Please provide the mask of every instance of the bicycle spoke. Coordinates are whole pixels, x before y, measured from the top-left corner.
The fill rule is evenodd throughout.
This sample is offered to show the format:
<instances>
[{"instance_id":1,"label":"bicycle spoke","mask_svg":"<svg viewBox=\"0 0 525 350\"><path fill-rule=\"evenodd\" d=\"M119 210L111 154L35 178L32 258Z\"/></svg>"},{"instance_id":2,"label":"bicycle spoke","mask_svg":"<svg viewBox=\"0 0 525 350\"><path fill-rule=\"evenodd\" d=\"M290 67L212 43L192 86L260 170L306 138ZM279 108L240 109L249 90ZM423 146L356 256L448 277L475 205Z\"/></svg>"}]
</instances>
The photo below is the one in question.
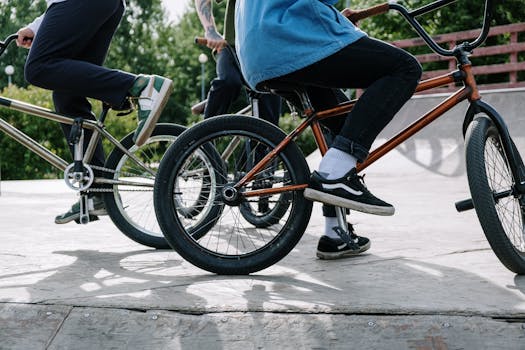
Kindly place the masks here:
<instances>
[{"instance_id":1,"label":"bicycle spoke","mask_svg":"<svg viewBox=\"0 0 525 350\"><path fill-rule=\"evenodd\" d=\"M488 137L485 149L485 156L487 179L494 194L506 191L512 190L514 181L501 144L500 139L493 137ZM525 254L525 242L523 220L523 215L520 205L519 200L511 196L499 199L495 199L496 203L496 211L505 232L510 241L516 249Z\"/></svg>"}]
</instances>

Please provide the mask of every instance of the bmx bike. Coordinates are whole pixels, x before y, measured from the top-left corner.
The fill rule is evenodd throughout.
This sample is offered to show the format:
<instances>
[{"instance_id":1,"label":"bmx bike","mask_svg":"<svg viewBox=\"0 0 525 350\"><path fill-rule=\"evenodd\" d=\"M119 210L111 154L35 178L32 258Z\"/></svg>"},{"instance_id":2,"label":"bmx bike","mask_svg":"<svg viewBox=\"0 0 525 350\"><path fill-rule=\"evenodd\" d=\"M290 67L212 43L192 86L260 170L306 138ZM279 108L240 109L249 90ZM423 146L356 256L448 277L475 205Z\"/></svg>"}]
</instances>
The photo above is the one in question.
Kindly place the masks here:
<instances>
[{"instance_id":1,"label":"bmx bike","mask_svg":"<svg viewBox=\"0 0 525 350\"><path fill-rule=\"evenodd\" d=\"M132 132L119 141L107 131L104 124L110 107L104 103L97 121L63 115L44 108L16 100L0 96L0 106L59 123L73 125L68 141L74 149L74 162L69 164L47 148L4 120L0 118L0 130L57 169L63 172L66 185L80 194L80 214L79 223L88 224L91 217L88 208L88 194L99 193L103 196L107 212L113 222L127 237L143 245L160 249L170 248L157 223L153 207L153 193L154 181L160 161L164 153L185 128L181 125L158 123L148 141L141 146L134 145ZM98 141L102 136L114 146L103 167L90 164ZM0 42L0 55L2 55L9 45L18 37L14 34ZM86 150L83 146L84 130L91 130L93 133ZM95 171L103 175L95 176Z\"/></svg>"},{"instance_id":2,"label":"bmx bike","mask_svg":"<svg viewBox=\"0 0 525 350\"><path fill-rule=\"evenodd\" d=\"M298 108L304 119L289 135L263 120L236 115L224 115L203 121L185 131L167 151L162 161L155 181L154 202L159 224L168 242L181 256L202 269L219 274L246 274L258 271L276 263L290 252L302 236L308 224L313 203L304 198L303 192L308 186L310 171L303 155L294 140L309 127L323 156L328 148L320 121L345 114L352 110L357 100L345 102L326 110L315 110L311 104L304 87L274 82L268 89L290 101ZM434 108L371 152L367 159L356 167L360 172L461 102L468 100L469 104L463 123L463 131L466 148L466 169L472 199L456 202L458 212L475 208L480 223L491 248L505 267L518 274L525 274L525 167L503 119L494 108L481 100L469 57L474 49L483 44L488 35L492 16L492 0L486 0L483 25L478 37L471 42L464 42L451 49L444 49L425 31L415 18L451 3L456 0L440 0L411 11L399 4L387 3L357 12L350 17L352 21L394 10L399 12L433 51L442 56L456 58L457 69L446 74L420 82L415 92L426 91L446 85L457 84L458 88ZM210 208L220 208L213 219L205 221L197 235L193 228L198 218L186 218L180 215L177 206L184 201L193 201L193 191L204 180L214 183L210 198L206 205ZM286 202L286 212L280 215L271 226L258 227L245 220L240 212L243 203L256 200L262 196L269 196L276 202ZM337 213L339 228L346 231L345 212L339 207ZM272 186L258 188L256 184L262 178ZM225 151L234 154L227 161L221 156ZM250 145L250 153L246 157L246 150L238 145ZM239 162L243 163L243 174L238 174ZM258 161L257 154L266 154Z\"/></svg>"}]
</instances>

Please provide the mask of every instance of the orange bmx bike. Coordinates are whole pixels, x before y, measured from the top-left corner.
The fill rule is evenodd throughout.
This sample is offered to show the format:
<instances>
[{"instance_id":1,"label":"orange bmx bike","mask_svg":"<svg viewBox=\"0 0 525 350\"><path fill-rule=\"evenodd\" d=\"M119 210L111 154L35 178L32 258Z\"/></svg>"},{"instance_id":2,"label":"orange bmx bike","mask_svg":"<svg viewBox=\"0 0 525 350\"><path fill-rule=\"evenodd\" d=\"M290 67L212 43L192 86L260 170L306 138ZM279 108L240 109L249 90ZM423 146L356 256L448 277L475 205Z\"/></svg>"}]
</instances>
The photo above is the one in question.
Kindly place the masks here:
<instances>
[{"instance_id":1,"label":"orange bmx bike","mask_svg":"<svg viewBox=\"0 0 525 350\"><path fill-rule=\"evenodd\" d=\"M269 86L271 91L282 96L296 106L304 120L289 134L263 120L237 115L224 115L203 121L185 131L168 150L163 158L155 181L154 200L159 224L170 245L183 257L200 268L219 274L246 274L263 269L277 262L289 253L300 239L308 224L313 203L304 198L303 192L308 186L310 171L303 155L294 140L310 127L322 155L327 151L327 143L320 124L321 120L338 116L350 112L357 101L349 101L327 110L314 110L302 86L279 85ZM415 18L456 0L440 0L411 11L400 5L387 3L357 12L351 21L393 10L398 11L433 51L442 56L457 58L457 71L423 81L418 85L416 93L451 84L461 84L457 91L450 94L444 101L372 152L357 170L361 171L461 102L467 100L470 104L463 123L466 148L466 169L472 198L455 204L459 211L475 209L484 232L495 254L508 269L519 274L525 273L525 169L518 151L510 136L504 121L494 108L481 100L469 58L473 50L482 44L488 36L492 14L492 0L486 0L483 26L477 40L462 43L451 49L444 49L436 43ZM275 214L271 225L256 225L244 219L240 209L257 201L262 196L269 198L270 205L260 215L266 217ZM196 203L196 196L202 191L203 183L209 194L200 204L202 208L199 214L192 217L181 215L180 204ZM346 230L345 211L338 207L338 221L341 230Z\"/></svg>"}]
</instances>

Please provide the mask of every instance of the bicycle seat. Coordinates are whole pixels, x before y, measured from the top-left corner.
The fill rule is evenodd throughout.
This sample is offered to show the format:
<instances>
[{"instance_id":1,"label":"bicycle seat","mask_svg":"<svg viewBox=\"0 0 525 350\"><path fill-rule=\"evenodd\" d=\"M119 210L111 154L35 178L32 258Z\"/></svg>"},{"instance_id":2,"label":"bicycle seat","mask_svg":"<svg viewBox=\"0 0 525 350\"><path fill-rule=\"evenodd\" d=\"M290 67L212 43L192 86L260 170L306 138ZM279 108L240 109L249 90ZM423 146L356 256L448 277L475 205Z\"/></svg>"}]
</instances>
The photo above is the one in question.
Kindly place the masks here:
<instances>
[{"instance_id":1,"label":"bicycle seat","mask_svg":"<svg viewBox=\"0 0 525 350\"><path fill-rule=\"evenodd\" d=\"M279 81L275 80L267 81L260 84L257 88L260 90L268 92L280 96L286 100L290 103L295 107L301 111L305 110L308 106L304 105L303 97L308 96L306 90L304 86L298 84Z\"/></svg>"}]
</instances>

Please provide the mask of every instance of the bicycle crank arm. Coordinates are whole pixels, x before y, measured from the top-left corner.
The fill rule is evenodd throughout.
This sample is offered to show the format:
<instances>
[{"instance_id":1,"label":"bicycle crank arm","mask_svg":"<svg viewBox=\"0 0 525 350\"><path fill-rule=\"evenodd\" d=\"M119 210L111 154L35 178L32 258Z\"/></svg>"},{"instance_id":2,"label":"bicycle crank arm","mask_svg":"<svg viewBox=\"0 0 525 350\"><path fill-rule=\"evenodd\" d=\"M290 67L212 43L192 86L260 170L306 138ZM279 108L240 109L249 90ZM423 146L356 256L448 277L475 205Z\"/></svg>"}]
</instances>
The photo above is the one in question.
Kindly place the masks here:
<instances>
[{"instance_id":1,"label":"bicycle crank arm","mask_svg":"<svg viewBox=\"0 0 525 350\"><path fill-rule=\"evenodd\" d=\"M80 200L80 213L79 222L82 224L88 224L90 220L89 213L89 203L88 196L86 195L81 195Z\"/></svg>"}]
</instances>

